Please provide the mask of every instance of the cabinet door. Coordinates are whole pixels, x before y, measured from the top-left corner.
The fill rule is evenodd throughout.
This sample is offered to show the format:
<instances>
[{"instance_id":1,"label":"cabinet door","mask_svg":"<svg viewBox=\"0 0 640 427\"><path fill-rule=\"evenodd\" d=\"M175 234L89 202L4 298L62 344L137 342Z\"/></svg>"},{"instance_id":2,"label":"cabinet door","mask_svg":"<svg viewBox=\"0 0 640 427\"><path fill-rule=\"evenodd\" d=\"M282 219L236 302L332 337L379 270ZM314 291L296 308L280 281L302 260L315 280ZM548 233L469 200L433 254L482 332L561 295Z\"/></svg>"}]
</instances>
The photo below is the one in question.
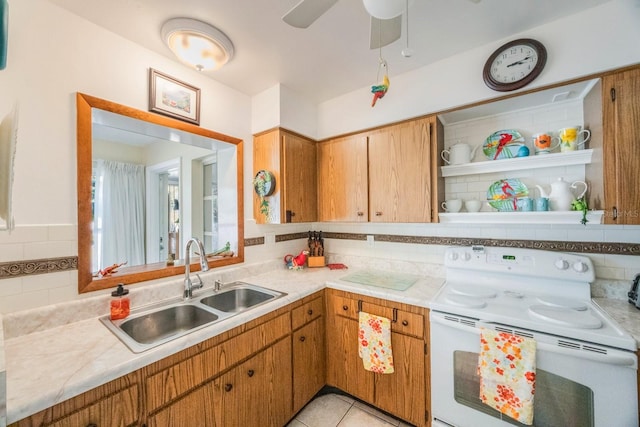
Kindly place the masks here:
<instances>
[{"instance_id":1,"label":"cabinet door","mask_svg":"<svg viewBox=\"0 0 640 427\"><path fill-rule=\"evenodd\" d=\"M288 223L305 222L315 222L317 217L317 179L316 143L312 141L283 131L282 138L283 155L281 172L284 184L283 199L283 211L280 216Z\"/></svg>"},{"instance_id":2,"label":"cabinet door","mask_svg":"<svg viewBox=\"0 0 640 427\"><path fill-rule=\"evenodd\" d=\"M275 179L275 189L271 196L265 197L263 201L253 189L253 184L251 189L253 196L253 216L257 224L276 223L281 223L282 220L280 215L282 199L281 163L280 148L280 131L277 129L254 136L253 141L253 171L252 180L260 170L266 170L272 173Z\"/></svg>"},{"instance_id":3,"label":"cabinet door","mask_svg":"<svg viewBox=\"0 0 640 427\"><path fill-rule=\"evenodd\" d=\"M288 421L292 414L291 389L291 363L282 363L291 359L291 343L289 339L284 339L257 354L242 364L191 392L149 418L149 427L180 426L207 426L211 427L242 426L266 426L281 427Z\"/></svg>"},{"instance_id":4,"label":"cabinet door","mask_svg":"<svg viewBox=\"0 0 640 427\"><path fill-rule=\"evenodd\" d=\"M324 142L318 145L318 221L335 221L368 222L368 209L367 194L368 190L367 173L367 137L362 135L357 135Z\"/></svg>"},{"instance_id":5,"label":"cabinet door","mask_svg":"<svg viewBox=\"0 0 640 427\"><path fill-rule=\"evenodd\" d=\"M640 69L635 69L604 77L603 113L604 139L603 146L605 206L605 222L615 224L640 224L640 209L638 203L640 197Z\"/></svg>"},{"instance_id":6,"label":"cabinet door","mask_svg":"<svg viewBox=\"0 0 640 427\"><path fill-rule=\"evenodd\" d=\"M295 332L292 337L293 361L293 413L299 411L304 405L310 401L313 397L325 384L326 365L325 352L325 337L324 318L320 317Z\"/></svg>"},{"instance_id":7,"label":"cabinet door","mask_svg":"<svg viewBox=\"0 0 640 427\"><path fill-rule=\"evenodd\" d=\"M425 389L424 340L410 337L396 333L392 333L392 350L394 365L394 373L375 375L375 394L373 402L376 407L380 408L416 425L425 425L425 408L426 402Z\"/></svg>"},{"instance_id":8,"label":"cabinet door","mask_svg":"<svg viewBox=\"0 0 640 427\"><path fill-rule=\"evenodd\" d=\"M431 171L433 167L431 151L431 119L423 119L383 128L369 135L369 209L371 222L432 222L432 180Z\"/></svg>"},{"instance_id":9,"label":"cabinet door","mask_svg":"<svg viewBox=\"0 0 640 427\"><path fill-rule=\"evenodd\" d=\"M374 373L364 369L363 362L358 353L358 322L341 316L331 316L327 321L327 383L367 402L373 403L373 389Z\"/></svg>"}]
</instances>

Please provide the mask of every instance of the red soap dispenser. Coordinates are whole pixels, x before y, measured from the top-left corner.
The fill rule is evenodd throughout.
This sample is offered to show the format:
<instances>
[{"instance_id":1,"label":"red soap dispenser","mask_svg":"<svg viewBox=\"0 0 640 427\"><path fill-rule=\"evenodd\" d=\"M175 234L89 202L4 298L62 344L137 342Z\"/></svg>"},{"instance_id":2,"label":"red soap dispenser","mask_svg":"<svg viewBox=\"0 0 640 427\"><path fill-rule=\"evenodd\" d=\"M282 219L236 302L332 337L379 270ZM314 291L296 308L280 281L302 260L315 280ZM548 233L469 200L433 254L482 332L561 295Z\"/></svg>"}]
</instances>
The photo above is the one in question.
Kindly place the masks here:
<instances>
[{"instance_id":1,"label":"red soap dispenser","mask_svg":"<svg viewBox=\"0 0 640 427\"><path fill-rule=\"evenodd\" d=\"M110 303L110 320L116 320L126 318L130 312L130 301L128 295L129 291L123 287L123 284L119 284L116 290L112 292L112 299Z\"/></svg>"}]
</instances>

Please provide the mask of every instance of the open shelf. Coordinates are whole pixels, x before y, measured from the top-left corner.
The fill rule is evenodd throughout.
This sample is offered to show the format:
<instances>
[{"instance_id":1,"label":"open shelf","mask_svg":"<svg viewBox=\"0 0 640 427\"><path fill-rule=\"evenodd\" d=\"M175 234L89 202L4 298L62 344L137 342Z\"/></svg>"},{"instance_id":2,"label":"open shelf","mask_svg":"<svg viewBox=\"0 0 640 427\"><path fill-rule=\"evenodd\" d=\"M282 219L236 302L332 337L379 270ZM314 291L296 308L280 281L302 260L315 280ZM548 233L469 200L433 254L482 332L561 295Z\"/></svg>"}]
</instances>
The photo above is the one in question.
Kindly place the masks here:
<instances>
[{"instance_id":1,"label":"open shelf","mask_svg":"<svg viewBox=\"0 0 640 427\"><path fill-rule=\"evenodd\" d=\"M466 212L454 213L438 213L440 223L446 223L505 224L509 223L518 224L572 224L579 225L582 217L582 212L578 211L548 211L544 212L480 212L470 213ZM588 211L587 215L588 225L592 225L601 224L604 211L599 210L597 211Z\"/></svg>"},{"instance_id":2,"label":"open shelf","mask_svg":"<svg viewBox=\"0 0 640 427\"><path fill-rule=\"evenodd\" d=\"M447 177L480 174L507 171L529 169L534 169L583 164L588 164L592 162L593 149L584 149L571 152L538 155L508 159L491 160L479 162L475 162L457 165L442 166L441 168L443 177Z\"/></svg>"}]
</instances>

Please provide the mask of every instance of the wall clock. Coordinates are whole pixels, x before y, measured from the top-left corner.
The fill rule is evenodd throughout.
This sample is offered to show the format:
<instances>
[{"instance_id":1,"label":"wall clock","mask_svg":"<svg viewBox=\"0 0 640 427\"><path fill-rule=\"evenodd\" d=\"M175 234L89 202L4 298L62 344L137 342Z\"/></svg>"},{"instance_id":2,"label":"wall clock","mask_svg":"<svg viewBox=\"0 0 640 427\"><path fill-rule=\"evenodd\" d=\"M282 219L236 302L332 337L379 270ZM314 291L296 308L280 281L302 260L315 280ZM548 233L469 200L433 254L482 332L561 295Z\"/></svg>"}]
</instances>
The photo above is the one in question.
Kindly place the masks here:
<instances>
[{"instance_id":1,"label":"wall clock","mask_svg":"<svg viewBox=\"0 0 640 427\"><path fill-rule=\"evenodd\" d=\"M533 81L542 71L546 63L547 55L546 49L543 44L536 40L530 39L519 39L507 43L497 49L486 61L483 71L483 78L487 86L492 89L498 91L511 91L524 87Z\"/></svg>"}]
</instances>

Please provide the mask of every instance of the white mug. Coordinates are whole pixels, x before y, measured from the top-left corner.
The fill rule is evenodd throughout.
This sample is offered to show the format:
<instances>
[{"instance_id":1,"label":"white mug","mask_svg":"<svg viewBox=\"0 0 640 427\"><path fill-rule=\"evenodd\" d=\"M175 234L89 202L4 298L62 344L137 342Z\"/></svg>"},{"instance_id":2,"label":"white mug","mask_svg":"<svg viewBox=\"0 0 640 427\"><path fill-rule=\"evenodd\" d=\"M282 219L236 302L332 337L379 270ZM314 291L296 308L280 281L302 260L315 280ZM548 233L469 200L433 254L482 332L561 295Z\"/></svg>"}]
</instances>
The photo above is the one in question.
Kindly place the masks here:
<instances>
[{"instance_id":1,"label":"white mug","mask_svg":"<svg viewBox=\"0 0 640 427\"><path fill-rule=\"evenodd\" d=\"M585 129L581 130L580 126L575 126L573 127L569 127L563 128L558 131L558 136L560 139L560 146L561 152L565 152L576 151L578 148L589 140L591 135L590 131ZM579 143L579 135L584 134L583 140Z\"/></svg>"},{"instance_id":2,"label":"white mug","mask_svg":"<svg viewBox=\"0 0 640 427\"><path fill-rule=\"evenodd\" d=\"M468 200L463 203L467 212L479 212L482 206L482 202L479 200Z\"/></svg>"},{"instance_id":3,"label":"white mug","mask_svg":"<svg viewBox=\"0 0 640 427\"><path fill-rule=\"evenodd\" d=\"M448 212L455 213L460 211L462 207L462 201L459 199L450 199L450 200L443 201L441 205L443 209L444 210Z\"/></svg>"}]
</instances>

